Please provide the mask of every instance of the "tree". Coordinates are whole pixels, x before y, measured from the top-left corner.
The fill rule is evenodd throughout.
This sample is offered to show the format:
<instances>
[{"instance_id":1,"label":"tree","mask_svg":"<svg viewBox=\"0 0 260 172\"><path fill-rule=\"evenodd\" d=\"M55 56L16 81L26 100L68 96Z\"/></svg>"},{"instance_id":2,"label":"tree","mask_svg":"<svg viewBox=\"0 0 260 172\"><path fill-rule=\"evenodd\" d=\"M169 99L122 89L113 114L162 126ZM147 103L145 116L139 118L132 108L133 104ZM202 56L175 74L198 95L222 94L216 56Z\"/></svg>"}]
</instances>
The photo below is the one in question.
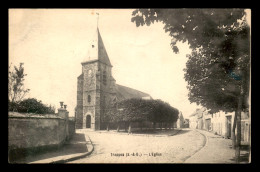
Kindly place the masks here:
<instances>
[{"instance_id":1,"label":"tree","mask_svg":"<svg viewBox=\"0 0 260 172\"><path fill-rule=\"evenodd\" d=\"M159 122L162 123L168 123L166 124L172 123L177 121L179 111L175 108L171 107L169 104L164 102L160 100L147 100L134 98L132 99L128 99L118 102L116 110L117 111L109 114L110 115L111 115L109 119L112 119L112 121L117 122L121 121L129 124L128 126L128 130L129 134L131 131L131 123L134 122L139 122L141 123L145 121L149 121L154 123L155 124Z\"/></svg>"},{"instance_id":2,"label":"tree","mask_svg":"<svg viewBox=\"0 0 260 172\"><path fill-rule=\"evenodd\" d=\"M40 101L34 98L27 98L29 99L25 99L18 103L13 103L13 107L10 107L9 105L9 111L15 111L21 113L28 113L45 114L54 114L55 112L55 108L53 106L49 105L49 106L44 104Z\"/></svg>"},{"instance_id":3,"label":"tree","mask_svg":"<svg viewBox=\"0 0 260 172\"><path fill-rule=\"evenodd\" d=\"M117 104L115 103L116 104L111 104L106 106L104 116L105 117L101 118L102 122L107 124L107 129L109 132L109 123L113 123L115 122L117 123L121 121L121 119L119 115L118 117L117 108ZM119 131L119 126L118 129Z\"/></svg>"},{"instance_id":4,"label":"tree","mask_svg":"<svg viewBox=\"0 0 260 172\"><path fill-rule=\"evenodd\" d=\"M163 100L149 100L146 102L148 102L149 112L148 117L147 117L149 121L153 122L153 127L155 130L156 123L160 123L160 127L162 130L162 124L165 123L168 125L177 121L179 112L176 108L174 108L167 103L162 101Z\"/></svg>"},{"instance_id":5,"label":"tree","mask_svg":"<svg viewBox=\"0 0 260 172\"><path fill-rule=\"evenodd\" d=\"M127 99L118 103L118 109L117 117L120 117L121 120L129 124L128 127L128 132L131 133L131 123L134 122L141 122L147 120L147 114L150 112L146 111L145 102L145 100L141 99Z\"/></svg>"},{"instance_id":6,"label":"tree","mask_svg":"<svg viewBox=\"0 0 260 172\"><path fill-rule=\"evenodd\" d=\"M24 74L24 70L23 63L20 63L20 65L18 69L15 65L14 68L14 70L11 70L11 65L9 66L8 77L8 102L11 103L19 103L25 96L29 91L29 89L25 89L24 86L24 77L28 74Z\"/></svg>"},{"instance_id":7,"label":"tree","mask_svg":"<svg viewBox=\"0 0 260 172\"><path fill-rule=\"evenodd\" d=\"M185 72L185 79L188 83L189 95L189 100L205 107L212 112L217 112L221 110L226 112L235 111L235 118L233 131L237 127L236 150L235 156L237 162L239 161L241 134L241 111L248 108L250 69L250 29L245 19L246 12L242 9L139 9L133 11L132 22L135 22L137 27L145 24L149 26L152 23L160 21L165 25L164 28L172 38L171 45L174 52L178 54L179 50L176 44L179 41L183 42L187 41L193 52L188 57Z\"/></svg>"}]
</instances>

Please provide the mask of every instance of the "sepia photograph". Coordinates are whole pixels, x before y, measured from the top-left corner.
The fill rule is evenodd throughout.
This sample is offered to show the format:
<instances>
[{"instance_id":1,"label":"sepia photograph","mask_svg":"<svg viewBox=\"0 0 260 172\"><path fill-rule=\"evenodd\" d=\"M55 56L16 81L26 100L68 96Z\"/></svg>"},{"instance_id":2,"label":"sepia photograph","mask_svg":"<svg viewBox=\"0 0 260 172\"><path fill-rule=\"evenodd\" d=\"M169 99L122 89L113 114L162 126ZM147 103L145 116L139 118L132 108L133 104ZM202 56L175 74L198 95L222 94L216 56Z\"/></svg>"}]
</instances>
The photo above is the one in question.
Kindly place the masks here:
<instances>
[{"instance_id":1,"label":"sepia photograph","mask_svg":"<svg viewBox=\"0 0 260 172\"><path fill-rule=\"evenodd\" d=\"M208 164L251 164L251 9L235 8L150 8L133 9L85 8L74 9L52 8L8 8L8 164L15 164Z\"/></svg>"}]
</instances>

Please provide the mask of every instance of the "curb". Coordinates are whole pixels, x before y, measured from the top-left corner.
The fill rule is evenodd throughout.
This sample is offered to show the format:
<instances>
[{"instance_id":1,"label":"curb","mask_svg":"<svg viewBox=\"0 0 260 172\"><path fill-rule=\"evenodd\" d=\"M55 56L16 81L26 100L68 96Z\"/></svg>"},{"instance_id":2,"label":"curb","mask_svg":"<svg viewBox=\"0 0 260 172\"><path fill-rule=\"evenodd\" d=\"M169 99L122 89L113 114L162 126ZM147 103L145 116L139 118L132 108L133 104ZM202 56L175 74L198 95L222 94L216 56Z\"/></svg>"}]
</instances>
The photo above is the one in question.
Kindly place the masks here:
<instances>
[{"instance_id":1,"label":"curb","mask_svg":"<svg viewBox=\"0 0 260 172\"><path fill-rule=\"evenodd\" d=\"M77 156L61 160L50 162L53 164L61 164L71 161L86 157L87 156L91 154L94 150L94 147L91 140L87 134L90 144L87 144L86 145L87 149L89 149L88 146L87 145L89 145L91 148L90 149L91 150L86 153L78 156Z\"/></svg>"},{"instance_id":2,"label":"curb","mask_svg":"<svg viewBox=\"0 0 260 172\"><path fill-rule=\"evenodd\" d=\"M173 134L163 135L155 135L149 134L151 135L147 134L139 134L127 133L113 132L108 133L110 132L97 132L101 134L102 133L114 134L127 135L139 136L154 137L166 137L173 136L177 134L181 131L182 131L181 127L177 132ZM95 132L94 130L93 132Z\"/></svg>"},{"instance_id":3,"label":"curb","mask_svg":"<svg viewBox=\"0 0 260 172\"><path fill-rule=\"evenodd\" d=\"M197 130L193 130L199 133L205 138L205 142L203 146L199 149L195 151L195 153L191 155L186 157L183 162L184 163L191 158L196 154L201 151L201 150L207 146L208 142L208 137L204 134L200 132L196 129Z\"/></svg>"},{"instance_id":4,"label":"curb","mask_svg":"<svg viewBox=\"0 0 260 172\"><path fill-rule=\"evenodd\" d=\"M82 158L83 158L89 155L94 151L94 147L91 140L87 134L90 144L88 144L86 143L87 150L89 150L89 148L90 146L90 151L89 151L88 152L81 155L75 156L70 158L54 161L50 162L50 164L62 164L67 162L76 160Z\"/></svg>"},{"instance_id":5,"label":"curb","mask_svg":"<svg viewBox=\"0 0 260 172\"><path fill-rule=\"evenodd\" d=\"M181 128L177 130L180 130L174 134L170 134L166 136L172 136L176 135L181 131L183 130Z\"/></svg>"}]
</instances>

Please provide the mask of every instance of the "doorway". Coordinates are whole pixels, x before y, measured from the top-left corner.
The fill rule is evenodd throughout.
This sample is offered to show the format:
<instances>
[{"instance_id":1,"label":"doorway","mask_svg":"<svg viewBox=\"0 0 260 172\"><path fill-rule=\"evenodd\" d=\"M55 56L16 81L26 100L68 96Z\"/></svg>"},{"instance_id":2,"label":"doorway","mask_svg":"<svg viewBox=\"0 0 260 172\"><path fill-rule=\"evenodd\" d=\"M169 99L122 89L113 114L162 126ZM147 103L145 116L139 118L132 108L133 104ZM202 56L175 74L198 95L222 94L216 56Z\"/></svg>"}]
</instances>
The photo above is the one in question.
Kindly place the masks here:
<instances>
[{"instance_id":1,"label":"doorway","mask_svg":"<svg viewBox=\"0 0 260 172\"><path fill-rule=\"evenodd\" d=\"M206 119L205 127L207 131L211 131L211 119Z\"/></svg>"},{"instance_id":2,"label":"doorway","mask_svg":"<svg viewBox=\"0 0 260 172\"><path fill-rule=\"evenodd\" d=\"M87 115L86 120L86 128L91 128L91 116L89 115Z\"/></svg>"},{"instance_id":3,"label":"doorway","mask_svg":"<svg viewBox=\"0 0 260 172\"><path fill-rule=\"evenodd\" d=\"M227 118L227 138L231 138L231 116L230 116L225 117Z\"/></svg>"}]
</instances>

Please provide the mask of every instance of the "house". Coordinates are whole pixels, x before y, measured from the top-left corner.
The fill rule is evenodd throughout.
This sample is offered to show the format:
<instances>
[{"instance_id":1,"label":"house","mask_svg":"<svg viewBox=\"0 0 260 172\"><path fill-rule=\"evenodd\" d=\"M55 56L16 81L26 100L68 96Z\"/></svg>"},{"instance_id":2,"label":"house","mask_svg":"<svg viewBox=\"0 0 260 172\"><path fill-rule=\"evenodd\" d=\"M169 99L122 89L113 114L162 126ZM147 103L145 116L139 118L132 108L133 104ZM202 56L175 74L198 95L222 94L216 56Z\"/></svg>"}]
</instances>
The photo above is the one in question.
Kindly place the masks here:
<instances>
[{"instance_id":1,"label":"house","mask_svg":"<svg viewBox=\"0 0 260 172\"><path fill-rule=\"evenodd\" d=\"M184 124L183 128L189 128L189 119L184 119Z\"/></svg>"},{"instance_id":2,"label":"house","mask_svg":"<svg viewBox=\"0 0 260 172\"><path fill-rule=\"evenodd\" d=\"M194 113L189 116L189 128L196 129L197 129L197 116L195 111Z\"/></svg>"},{"instance_id":3,"label":"house","mask_svg":"<svg viewBox=\"0 0 260 172\"><path fill-rule=\"evenodd\" d=\"M179 111L179 115L176 123L178 125L175 127L179 128L183 128L184 126L184 118L181 111L180 113Z\"/></svg>"},{"instance_id":4,"label":"house","mask_svg":"<svg viewBox=\"0 0 260 172\"><path fill-rule=\"evenodd\" d=\"M197 129L206 130L212 132L225 138L231 138L233 124L234 122L235 112L227 113L222 111L212 114L210 114L206 108L200 108L202 109L197 109L192 115L191 114L189 119L190 121L190 128ZM241 138L242 144L249 144L250 140L251 130L251 123L250 119L249 114L248 112L241 112Z\"/></svg>"},{"instance_id":5,"label":"house","mask_svg":"<svg viewBox=\"0 0 260 172\"><path fill-rule=\"evenodd\" d=\"M189 119L184 119L182 112L179 112L179 116L177 121L176 122L175 128L189 128Z\"/></svg>"},{"instance_id":6,"label":"house","mask_svg":"<svg viewBox=\"0 0 260 172\"><path fill-rule=\"evenodd\" d=\"M211 119L212 131L213 132L226 138L231 138L232 130L234 121L235 113L235 112L230 113L226 113L221 111L220 112L213 114ZM247 112L241 112L241 140L242 144L249 144L250 140L251 132L251 121L249 117L249 113Z\"/></svg>"},{"instance_id":7,"label":"house","mask_svg":"<svg viewBox=\"0 0 260 172\"><path fill-rule=\"evenodd\" d=\"M197 129L204 129L204 114L206 110L205 108L201 108L200 110L198 107L194 113L190 115L189 120L190 124L190 128Z\"/></svg>"}]
</instances>

